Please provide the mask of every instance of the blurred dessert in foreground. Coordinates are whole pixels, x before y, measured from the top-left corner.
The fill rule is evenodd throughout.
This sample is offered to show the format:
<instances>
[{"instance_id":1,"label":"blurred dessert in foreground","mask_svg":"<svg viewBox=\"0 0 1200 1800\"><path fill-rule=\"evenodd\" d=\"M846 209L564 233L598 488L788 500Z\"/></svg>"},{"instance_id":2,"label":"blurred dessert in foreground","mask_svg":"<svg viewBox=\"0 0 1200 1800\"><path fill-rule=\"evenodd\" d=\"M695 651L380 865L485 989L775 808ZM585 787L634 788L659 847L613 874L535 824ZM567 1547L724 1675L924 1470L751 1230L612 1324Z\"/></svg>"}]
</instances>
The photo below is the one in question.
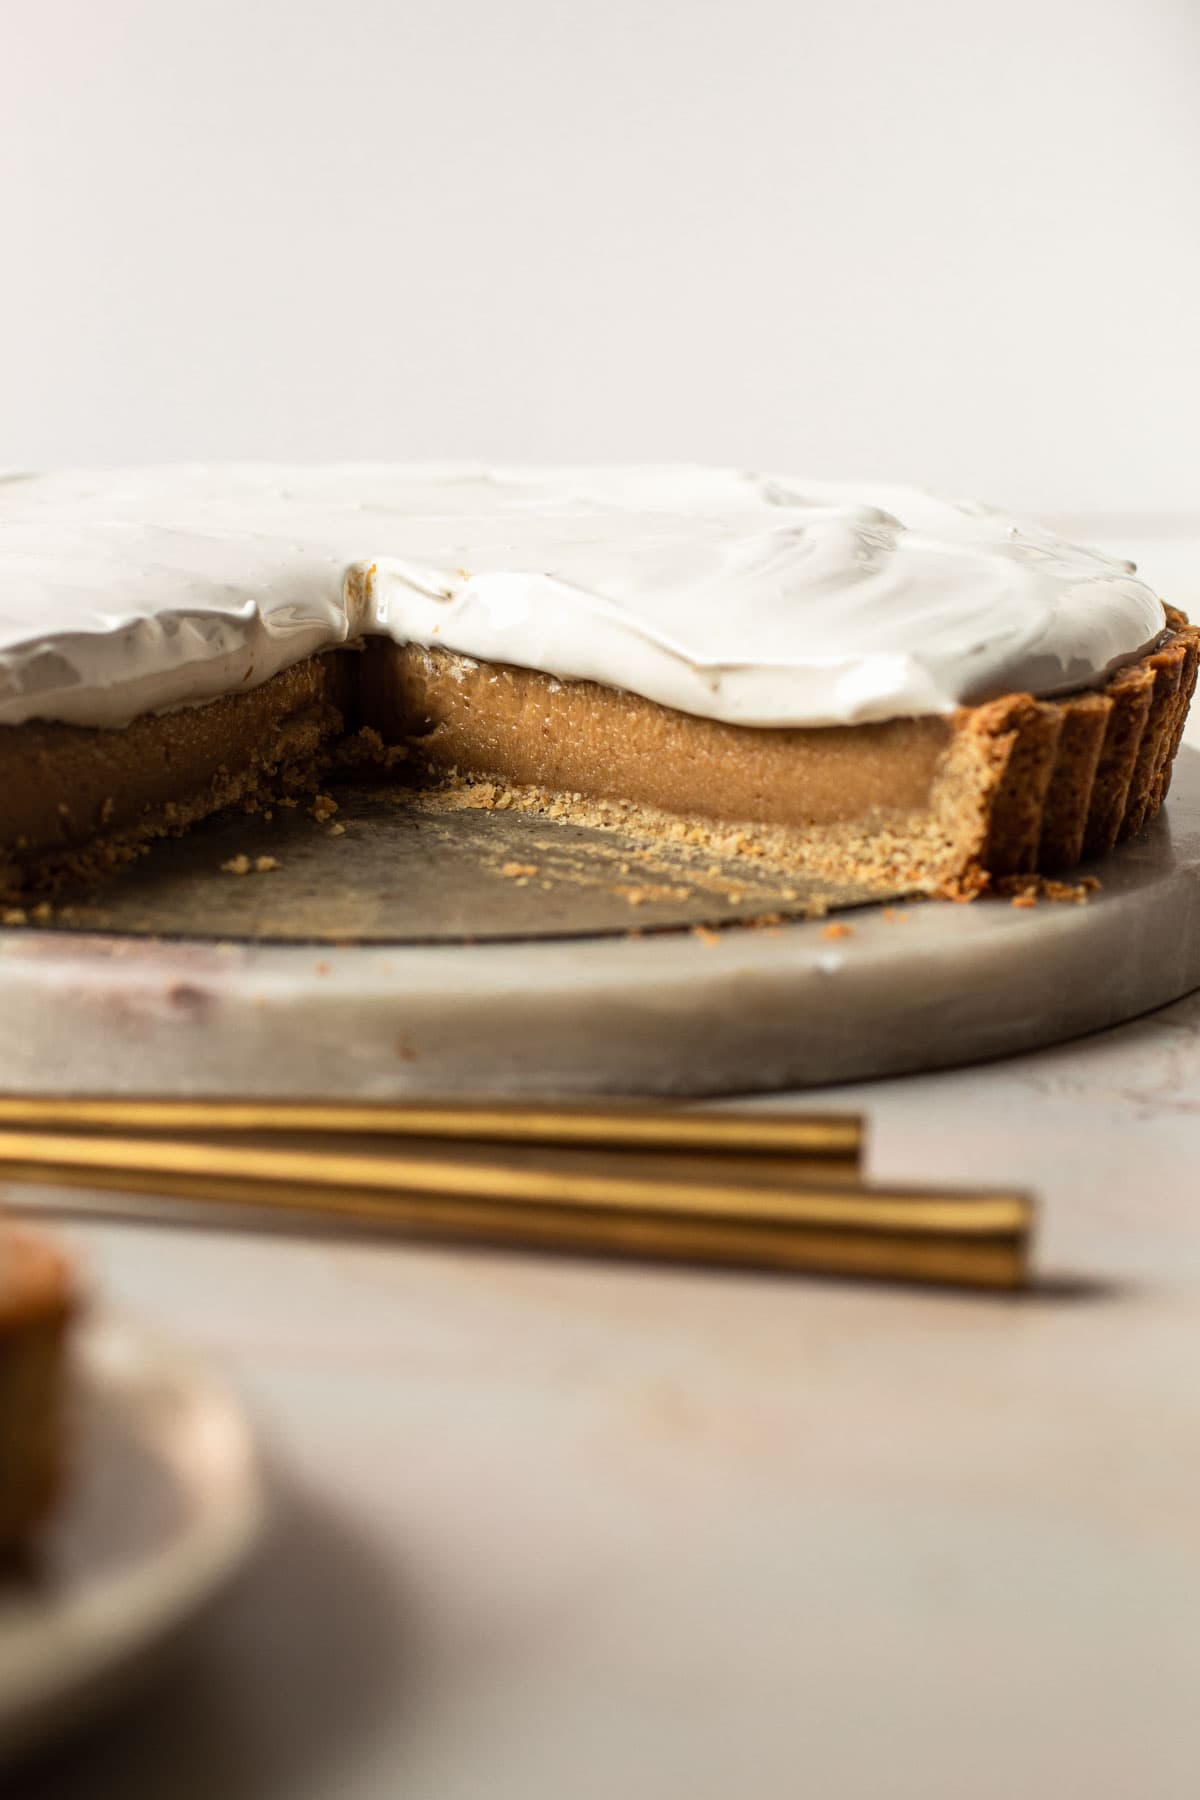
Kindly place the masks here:
<instances>
[{"instance_id":1,"label":"blurred dessert in foreground","mask_svg":"<svg viewBox=\"0 0 1200 1800\"><path fill-rule=\"evenodd\" d=\"M62 1482L64 1459L68 1329L77 1304L75 1284L66 1259L48 1239L0 1220L0 1556L10 1555L27 1544L52 1507Z\"/></svg>"}]
</instances>

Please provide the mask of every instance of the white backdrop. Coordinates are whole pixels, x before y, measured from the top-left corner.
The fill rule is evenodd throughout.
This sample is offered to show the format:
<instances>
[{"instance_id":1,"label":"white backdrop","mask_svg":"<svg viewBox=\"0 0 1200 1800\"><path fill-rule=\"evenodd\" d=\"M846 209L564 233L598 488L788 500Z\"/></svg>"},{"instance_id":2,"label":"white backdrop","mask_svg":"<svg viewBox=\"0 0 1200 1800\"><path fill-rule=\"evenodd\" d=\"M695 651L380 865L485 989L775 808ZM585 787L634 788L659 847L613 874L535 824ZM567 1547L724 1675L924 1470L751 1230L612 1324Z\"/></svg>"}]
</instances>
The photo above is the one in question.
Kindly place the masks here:
<instances>
[{"instance_id":1,"label":"white backdrop","mask_svg":"<svg viewBox=\"0 0 1200 1800\"><path fill-rule=\"evenodd\" d=\"M604 0L4 0L0 55L0 342L3 346L0 463L205 457L694 458L831 474L890 474L1025 507L1162 511L1200 505L1200 0Z\"/></svg>"}]
</instances>

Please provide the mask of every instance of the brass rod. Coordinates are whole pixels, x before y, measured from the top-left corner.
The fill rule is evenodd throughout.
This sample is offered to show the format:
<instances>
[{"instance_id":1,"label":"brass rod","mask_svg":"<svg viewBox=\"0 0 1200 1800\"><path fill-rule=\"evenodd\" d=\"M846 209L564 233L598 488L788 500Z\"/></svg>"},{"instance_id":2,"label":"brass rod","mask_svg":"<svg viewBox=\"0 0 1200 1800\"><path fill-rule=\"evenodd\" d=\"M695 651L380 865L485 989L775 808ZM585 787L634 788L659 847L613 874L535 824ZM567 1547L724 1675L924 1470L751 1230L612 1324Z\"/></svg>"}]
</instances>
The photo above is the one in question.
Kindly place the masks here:
<instances>
[{"instance_id":1,"label":"brass rod","mask_svg":"<svg viewBox=\"0 0 1200 1800\"><path fill-rule=\"evenodd\" d=\"M731 1113L630 1105L483 1102L385 1103L326 1101L190 1099L0 1095L0 1128L68 1130L87 1129L142 1133L163 1132L191 1136L213 1133L372 1135L616 1149L692 1150L715 1155L815 1156L857 1162L863 1143L862 1120L850 1115L787 1115L780 1113Z\"/></svg>"},{"instance_id":2,"label":"brass rod","mask_svg":"<svg viewBox=\"0 0 1200 1800\"><path fill-rule=\"evenodd\" d=\"M102 1173L163 1179L177 1172L204 1179L270 1183L291 1188L521 1202L561 1208L652 1209L656 1212L737 1217L929 1234L945 1230L984 1235L1012 1224L1015 1200L1009 1195L963 1195L901 1190L806 1186L799 1175L793 1190L748 1183L702 1183L606 1172L578 1172L494 1162L461 1163L434 1156L368 1156L343 1152L280 1149L214 1141L0 1131L0 1168L10 1180L27 1179L28 1168L54 1170L60 1180L91 1181Z\"/></svg>"},{"instance_id":3,"label":"brass rod","mask_svg":"<svg viewBox=\"0 0 1200 1800\"><path fill-rule=\"evenodd\" d=\"M757 1188L749 1182L721 1186L625 1176L568 1175L477 1164L466 1169L425 1159L315 1155L176 1140L115 1139L0 1132L0 1169L8 1181L180 1198L212 1205L265 1208L299 1217L351 1221L418 1237L746 1266L1009 1288L1023 1281L1032 1214L1028 1198L1018 1194L964 1194L846 1188Z\"/></svg>"},{"instance_id":4,"label":"brass rod","mask_svg":"<svg viewBox=\"0 0 1200 1800\"><path fill-rule=\"evenodd\" d=\"M208 1183L177 1175L153 1184L144 1174L125 1181L106 1174L95 1187L114 1194L112 1204L100 1210L112 1217L130 1217L130 1193L152 1193L224 1210L248 1208L392 1233L417 1240L636 1258L792 1273L835 1274L986 1289L1015 1289L1025 1281L1025 1228L1000 1229L988 1237L960 1237L952 1231L918 1239L899 1231L810 1229L738 1219L694 1219L645 1211L560 1213L549 1208L406 1195L385 1199L362 1192L318 1195L267 1183ZM48 1204L18 1200L17 1211L96 1214L94 1203L79 1209L58 1194Z\"/></svg>"}]
</instances>

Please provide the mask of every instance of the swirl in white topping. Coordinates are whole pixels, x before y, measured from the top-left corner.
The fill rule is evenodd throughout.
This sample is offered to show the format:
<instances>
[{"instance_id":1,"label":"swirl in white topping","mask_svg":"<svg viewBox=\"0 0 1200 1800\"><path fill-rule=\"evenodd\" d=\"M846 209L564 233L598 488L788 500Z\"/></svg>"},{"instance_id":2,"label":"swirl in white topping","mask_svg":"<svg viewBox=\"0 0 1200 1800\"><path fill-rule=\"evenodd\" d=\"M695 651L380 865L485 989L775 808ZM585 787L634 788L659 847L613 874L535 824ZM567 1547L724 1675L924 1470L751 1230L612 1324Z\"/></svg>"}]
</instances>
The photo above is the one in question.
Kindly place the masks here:
<instances>
[{"instance_id":1,"label":"swirl in white topping","mask_svg":"<svg viewBox=\"0 0 1200 1800\"><path fill-rule=\"evenodd\" d=\"M817 726L939 713L1011 691L1047 695L1091 685L1153 643L1166 624L1161 601L1123 565L978 506L951 504L910 488L863 489L686 467L498 471L344 464L330 468L237 466L18 476L0 479L0 724L39 718L109 726L255 684L314 651L371 633L629 690L685 712L752 726Z\"/></svg>"}]
</instances>

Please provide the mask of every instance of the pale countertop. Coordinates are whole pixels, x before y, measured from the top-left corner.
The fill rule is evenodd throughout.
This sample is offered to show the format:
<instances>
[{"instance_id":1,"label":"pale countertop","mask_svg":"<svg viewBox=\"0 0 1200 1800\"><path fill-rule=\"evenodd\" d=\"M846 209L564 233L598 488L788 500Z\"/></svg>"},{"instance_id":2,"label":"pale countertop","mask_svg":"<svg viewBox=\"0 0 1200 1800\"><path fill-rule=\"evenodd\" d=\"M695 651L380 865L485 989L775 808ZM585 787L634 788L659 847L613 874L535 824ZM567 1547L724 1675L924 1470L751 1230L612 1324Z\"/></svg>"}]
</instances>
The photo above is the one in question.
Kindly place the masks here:
<instances>
[{"instance_id":1,"label":"pale countertop","mask_svg":"<svg viewBox=\"0 0 1200 1800\"><path fill-rule=\"evenodd\" d=\"M1041 1291L1020 1299L970 1298L845 1284L723 1276L125 1225L75 1231L109 1297L213 1355L248 1398L274 1456L280 1516L266 1550L135 1701L5 1789L13 1798L260 1800L637 1796L721 1800L733 1793L869 1797L1191 1797L1200 1753L1200 1197L1200 996L1083 1043L981 1068L843 1090L822 1097L868 1113L878 1177L1029 1184L1042 1195Z\"/></svg>"},{"instance_id":2,"label":"pale countertop","mask_svg":"<svg viewBox=\"0 0 1200 1800\"><path fill-rule=\"evenodd\" d=\"M1200 1745L1200 994L1102 1036L990 1066L825 1092L818 1100L866 1112L878 1179L1025 1184L1041 1195L1040 1290L1019 1299L973 1298L827 1282L725 1276L122 1224L74 1228L106 1297L211 1354L249 1401L275 1464L276 1527L254 1564L186 1637L137 1698L4 1786L6 1800L593 1800L727 1800L732 1794L848 1800L1192 1800Z\"/></svg>"}]
</instances>

